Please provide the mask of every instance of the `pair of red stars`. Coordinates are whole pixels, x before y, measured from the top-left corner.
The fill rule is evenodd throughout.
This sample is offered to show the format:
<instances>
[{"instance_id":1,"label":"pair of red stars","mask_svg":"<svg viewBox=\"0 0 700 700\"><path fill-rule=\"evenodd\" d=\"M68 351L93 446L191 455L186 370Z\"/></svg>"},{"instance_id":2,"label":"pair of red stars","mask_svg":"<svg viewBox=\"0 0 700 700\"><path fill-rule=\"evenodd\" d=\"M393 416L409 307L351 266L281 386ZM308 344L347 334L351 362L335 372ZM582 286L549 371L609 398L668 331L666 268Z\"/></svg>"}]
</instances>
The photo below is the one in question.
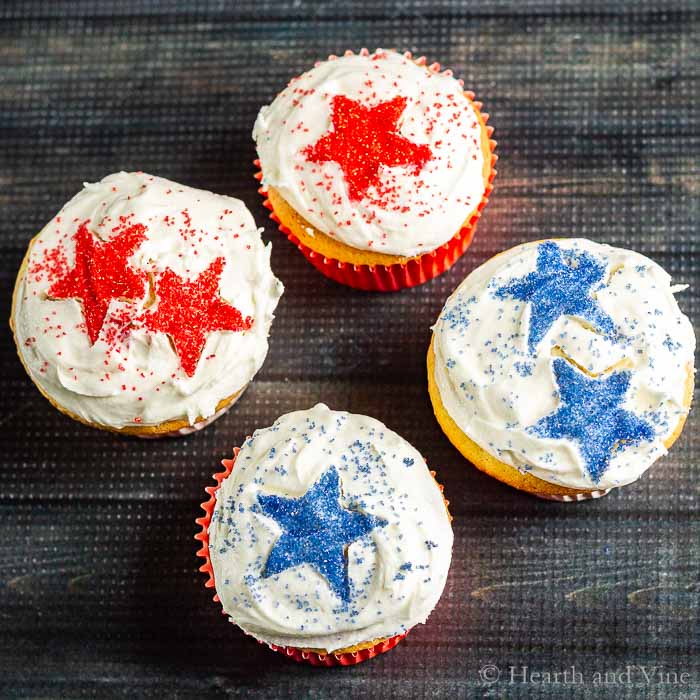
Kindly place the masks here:
<instances>
[{"instance_id":1,"label":"pair of red stars","mask_svg":"<svg viewBox=\"0 0 700 700\"><path fill-rule=\"evenodd\" d=\"M252 318L243 317L239 310L222 300L218 292L220 277L224 267L224 257L219 257L193 281L185 279L168 269L154 278L156 306L135 320L149 331L166 333L171 339L183 369L188 376L194 375L209 332L216 331L246 331L252 326ZM75 265L49 287L48 296L53 299L77 298L81 301L87 332L92 345L97 341L112 299L139 299L143 297L148 279L147 272L130 267L128 260L146 237L144 225L138 224L131 225L108 241L102 241L90 232L85 224L81 224L75 236Z\"/></svg>"}]
</instances>

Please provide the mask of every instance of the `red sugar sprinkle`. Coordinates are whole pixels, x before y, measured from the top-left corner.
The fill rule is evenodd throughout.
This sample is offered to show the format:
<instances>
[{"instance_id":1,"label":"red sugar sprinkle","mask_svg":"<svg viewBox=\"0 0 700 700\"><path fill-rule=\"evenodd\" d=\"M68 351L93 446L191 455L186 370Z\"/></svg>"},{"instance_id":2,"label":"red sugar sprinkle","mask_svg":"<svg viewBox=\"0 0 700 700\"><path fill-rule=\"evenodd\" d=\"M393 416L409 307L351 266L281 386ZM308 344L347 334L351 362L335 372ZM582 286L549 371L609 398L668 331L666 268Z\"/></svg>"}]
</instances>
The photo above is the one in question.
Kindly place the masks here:
<instances>
[{"instance_id":1,"label":"red sugar sprinkle","mask_svg":"<svg viewBox=\"0 0 700 700\"><path fill-rule=\"evenodd\" d=\"M304 149L301 153L310 161L316 163L334 161L339 164L346 178L350 200L361 200L370 187L379 185L379 166L411 166L416 176L433 154L427 145L416 145L398 133L398 122L406 107L407 99L401 96L369 108L359 102L338 94L331 101L331 115L333 130L321 137L315 144Z\"/></svg>"},{"instance_id":2,"label":"red sugar sprinkle","mask_svg":"<svg viewBox=\"0 0 700 700\"><path fill-rule=\"evenodd\" d=\"M189 376L193 376L205 345L207 334L212 331L245 331L252 327L252 317L244 318L238 309L224 301L218 294L219 282L224 266L224 257L219 257L193 281L182 278L170 269L166 269L154 282L158 305L139 319L148 330L165 333L170 336L184 371Z\"/></svg>"},{"instance_id":3,"label":"red sugar sprinkle","mask_svg":"<svg viewBox=\"0 0 700 700\"><path fill-rule=\"evenodd\" d=\"M128 227L108 241L102 241L91 233L84 222L79 227L75 235L75 266L52 284L48 291L49 298L58 299L78 298L81 302L86 326L91 345L97 341L111 300L121 298L137 298L143 296L147 274L142 271L137 271L129 266L128 259L134 251L145 239L145 226L137 224Z\"/></svg>"},{"instance_id":4,"label":"red sugar sprinkle","mask_svg":"<svg viewBox=\"0 0 700 700\"><path fill-rule=\"evenodd\" d=\"M67 265L67 261L62 246L57 247L43 252L41 259L37 261L33 261L29 268L29 273L35 282L40 282L45 274L50 278L54 277L65 272Z\"/></svg>"}]
</instances>

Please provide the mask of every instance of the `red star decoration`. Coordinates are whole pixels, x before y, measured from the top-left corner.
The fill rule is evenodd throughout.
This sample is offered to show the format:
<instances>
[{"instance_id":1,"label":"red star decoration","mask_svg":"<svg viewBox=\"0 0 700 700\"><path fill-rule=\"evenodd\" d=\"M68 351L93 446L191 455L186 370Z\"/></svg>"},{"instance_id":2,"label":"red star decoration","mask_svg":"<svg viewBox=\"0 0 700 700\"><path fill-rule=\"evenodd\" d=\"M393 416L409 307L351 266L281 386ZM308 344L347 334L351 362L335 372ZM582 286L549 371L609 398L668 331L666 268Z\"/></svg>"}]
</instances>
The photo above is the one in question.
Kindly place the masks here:
<instances>
[{"instance_id":1,"label":"red star decoration","mask_svg":"<svg viewBox=\"0 0 700 700\"><path fill-rule=\"evenodd\" d=\"M303 154L309 161L318 163L334 161L339 164L346 178L350 200L358 201L364 197L371 186L379 185L379 170L381 166L410 166L416 176L433 154L427 145L416 145L398 133L398 122L407 105L407 99L400 96L372 107L366 107L361 103L341 95L335 95L331 103L331 115L333 130L321 137L315 144L304 149Z\"/></svg>"},{"instance_id":2,"label":"red star decoration","mask_svg":"<svg viewBox=\"0 0 700 700\"><path fill-rule=\"evenodd\" d=\"M214 331L246 331L253 325L251 317L244 318L238 309L227 303L220 297L218 291L220 277L224 267L224 257L219 257L193 281L184 279L170 269L166 269L155 281L156 308L140 318L144 327L152 331L165 333L169 335L182 367L188 376L193 376L204 347L208 333Z\"/></svg>"},{"instance_id":3,"label":"red star decoration","mask_svg":"<svg viewBox=\"0 0 700 700\"><path fill-rule=\"evenodd\" d=\"M133 269L127 261L145 238L145 226L138 224L127 226L118 234L106 241L100 239L88 230L87 225L82 223L75 235L75 265L49 287L48 296L56 300L74 298L80 299L90 343L94 344L98 338L112 299L133 299L143 297L147 277L145 272Z\"/></svg>"}]
</instances>

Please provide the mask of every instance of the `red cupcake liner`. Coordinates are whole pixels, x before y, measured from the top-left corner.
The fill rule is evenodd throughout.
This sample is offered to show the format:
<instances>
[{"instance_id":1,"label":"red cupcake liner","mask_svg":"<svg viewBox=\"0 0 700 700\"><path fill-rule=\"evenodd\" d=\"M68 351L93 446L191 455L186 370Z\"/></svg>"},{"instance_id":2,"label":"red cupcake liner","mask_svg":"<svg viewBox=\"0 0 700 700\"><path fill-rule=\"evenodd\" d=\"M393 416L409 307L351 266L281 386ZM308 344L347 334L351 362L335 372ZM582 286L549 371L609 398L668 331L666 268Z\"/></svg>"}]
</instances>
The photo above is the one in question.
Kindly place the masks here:
<instances>
[{"instance_id":1,"label":"red cupcake liner","mask_svg":"<svg viewBox=\"0 0 700 700\"><path fill-rule=\"evenodd\" d=\"M393 648L406 636L406 632L382 641L371 647L354 652L321 654L293 647L280 646L255 639L261 644L265 644L272 650L283 654L297 662L307 663L316 666L344 666L353 665L372 658ZM210 495L209 500L200 505L206 514L195 521L202 529L193 538L202 543L201 547L196 554L204 560L204 564L198 569L207 575L205 588L215 588L215 584L213 568L209 554L209 538L208 531L213 511L216 504L216 494L222 483L232 472L240 448L235 447L233 459L222 459L224 470L213 475L217 485L206 487L205 491ZM217 593L213 597L214 602L222 603ZM227 615L222 606L222 614Z\"/></svg>"},{"instance_id":2,"label":"red cupcake liner","mask_svg":"<svg viewBox=\"0 0 700 700\"><path fill-rule=\"evenodd\" d=\"M258 191L264 198L263 205L270 210L270 218L278 224L278 228L301 252L314 267L327 277L337 282L360 290L389 292L420 285L447 271L464 253L471 243L479 220L493 190L493 181L497 172L494 167L498 157L495 153L497 142L491 138L494 128L487 125L486 129L489 139L490 157L490 171L482 199L465 225L448 241L436 249L406 262L389 265L356 265L324 256L301 242L295 234L281 222L268 197L266 188L262 185ZM466 90L465 95L486 126L490 115L481 111L483 103L475 101L475 93ZM261 182L263 176L260 159L254 161L257 170L254 177ZM433 63L426 68L435 73L441 72L440 63ZM427 65L426 57L414 59L418 65ZM412 59L412 53L406 52L404 56ZM368 51L364 49L360 53L367 56ZM453 75L449 69L442 74ZM336 56L330 56L328 60L333 60ZM350 50L345 55L353 55Z\"/></svg>"}]
</instances>

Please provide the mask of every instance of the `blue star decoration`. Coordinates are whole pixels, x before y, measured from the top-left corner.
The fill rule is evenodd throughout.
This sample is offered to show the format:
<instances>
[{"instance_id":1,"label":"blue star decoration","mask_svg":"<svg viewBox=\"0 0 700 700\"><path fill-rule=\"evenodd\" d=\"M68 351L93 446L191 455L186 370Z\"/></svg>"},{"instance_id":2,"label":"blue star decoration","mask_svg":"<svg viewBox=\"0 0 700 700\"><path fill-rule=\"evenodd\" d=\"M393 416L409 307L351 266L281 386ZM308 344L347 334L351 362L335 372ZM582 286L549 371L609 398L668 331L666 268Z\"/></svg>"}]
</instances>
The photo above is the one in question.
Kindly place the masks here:
<instances>
[{"instance_id":1,"label":"blue star decoration","mask_svg":"<svg viewBox=\"0 0 700 700\"><path fill-rule=\"evenodd\" d=\"M570 253L565 260L562 250L554 241L545 241L538 246L536 269L522 278L515 278L494 292L499 300L509 297L531 303L528 347L531 354L558 318L563 315L575 317L588 322L601 333L611 336L615 329L613 321L600 307L591 294L601 287L607 267L587 252Z\"/></svg>"},{"instance_id":2,"label":"blue star decoration","mask_svg":"<svg viewBox=\"0 0 700 700\"><path fill-rule=\"evenodd\" d=\"M270 552L262 576L266 578L279 574L287 569L307 563L324 576L333 592L345 603L350 603L350 590L347 560L347 548L349 544L364 536L374 529L386 525L387 521L381 518L345 508L340 503L340 479L337 470L331 466L312 487L300 498L288 498L272 495L258 494L258 502L263 514L275 520L283 531Z\"/></svg>"},{"instance_id":3,"label":"blue star decoration","mask_svg":"<svg viewBox=\"0 0 700 700\"><path fill-rule=\"evenodd\" d=\"M653 439L655 433L651 425L633 413L621 408L629 386L631 374L627 371L614 372L606 377L599 379L588 376L563 359L558 358L553 361L553 368L560 395L560 406L551 414L543 418L528 429L537 436L556 439L569 439L577 443L592 481L597 483L609 465L613 452L627 445L634 445Z\"/></svg>"}]
</instances>

